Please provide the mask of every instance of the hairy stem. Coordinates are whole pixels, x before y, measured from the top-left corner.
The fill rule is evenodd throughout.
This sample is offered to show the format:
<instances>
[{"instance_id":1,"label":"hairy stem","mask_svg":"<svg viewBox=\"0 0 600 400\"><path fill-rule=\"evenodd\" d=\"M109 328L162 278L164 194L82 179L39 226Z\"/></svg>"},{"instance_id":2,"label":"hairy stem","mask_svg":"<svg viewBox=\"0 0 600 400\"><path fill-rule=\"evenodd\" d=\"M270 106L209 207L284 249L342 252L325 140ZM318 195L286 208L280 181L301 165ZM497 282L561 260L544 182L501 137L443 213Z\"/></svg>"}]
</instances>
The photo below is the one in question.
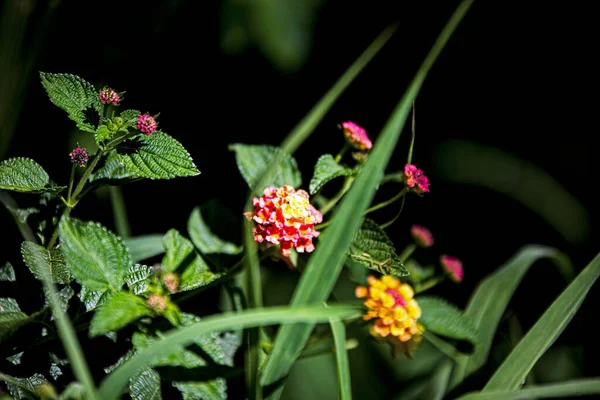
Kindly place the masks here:
<instances>
[{"instance_id":1,"label":"hairy stem","mask_svg":"<svg viewBox=\"0 0 600 400\"><path fill-rule=\"evenodd\" d=\"M346 192L350 189L351 185L355 178L353 177L347 177L342 188L328 203L321 207L320 211L323 215L327 213L339 202Z\"/></svg>"}]
</instances>

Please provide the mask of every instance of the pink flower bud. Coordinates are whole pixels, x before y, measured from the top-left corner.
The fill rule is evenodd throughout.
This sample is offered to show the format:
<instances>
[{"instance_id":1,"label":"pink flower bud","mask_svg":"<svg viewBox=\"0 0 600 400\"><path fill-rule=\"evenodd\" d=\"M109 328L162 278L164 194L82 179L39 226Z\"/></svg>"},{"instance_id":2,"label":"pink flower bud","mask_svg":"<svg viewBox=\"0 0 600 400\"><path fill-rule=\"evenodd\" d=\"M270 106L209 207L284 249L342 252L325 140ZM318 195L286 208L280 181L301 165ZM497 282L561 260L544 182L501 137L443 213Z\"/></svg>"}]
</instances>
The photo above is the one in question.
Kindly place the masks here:
<instances>
[{"instance_id":1,"label":"pink flower bud","mask_svg":"<svg viewBox=\"0 0 600 400\"><path fill-rule=\"evenodd\" d=\"M440 262L445 272L449 275L451 280L457 283L463 281L463 265L461 261L457 258L445 255L441 255Z\"/></svg>"},{"instance_id":2,"label":"pink flower bud","mask_svg":"<svg viewBox=\"0 0 600 400\"><path fill-rule=\"evenodd\" d=\"M157 130L157 123L155 119L151 115L147 114L143 114L138 117L137 124L137 128L147 135L151 134Z\"/></svg>"},{"instance_id":3,"label":"pink flower bud","mask_svg":"<svg viewBox=\"0 0 600 400\"><path fill-rule=\"evenodd\" d=\"M432 246L434 242L433 237L431 233L427 228L417 225L413 225L411 228L411 235L417 244L421 247L427 248Z\"/></svg>"},{"instance_id":4,"label":"pink flower bud","mask_svg":"<svg viewBox=\"0 0 600 400\"><path fill-rule=\"evenodd\" d=\"M88 160L88 154L85 148L82 148L78 146L69 154L71 158L71 162L74 163L78 164L80 167L84 167L86 163Z\"/></svg>"}]
</instances>

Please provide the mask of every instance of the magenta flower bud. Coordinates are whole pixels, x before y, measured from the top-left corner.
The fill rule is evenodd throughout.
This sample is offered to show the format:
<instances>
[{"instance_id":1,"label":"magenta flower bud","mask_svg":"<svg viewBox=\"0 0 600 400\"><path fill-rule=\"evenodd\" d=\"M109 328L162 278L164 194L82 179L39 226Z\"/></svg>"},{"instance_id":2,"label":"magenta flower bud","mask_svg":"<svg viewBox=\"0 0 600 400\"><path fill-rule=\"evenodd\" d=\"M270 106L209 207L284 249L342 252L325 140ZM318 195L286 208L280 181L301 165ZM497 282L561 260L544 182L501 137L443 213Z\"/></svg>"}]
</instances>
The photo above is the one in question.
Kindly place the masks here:
<instances>
[{"instance_id":1,"label":"magenta flower bud","mask_svg":"<svg viewBox=\"0 0 600 400\"><path fill-rule=\"evenodd\" d=\"M457 258L451 256L441 255L440 262L445 272L449 275L451 280L458 283L463 280L463 265L461 261Z\"/></svg>"},{"instance_id":2,"label":"magenta flower bud","mask_svg":"<svg viewBox=\"0 0 600 400\"><path fill-rule=\"evenodd\" d=\"M108 103L115 105L117 105L121 99L120 98L119 93L118 93L113 89L108 87L104 87L100 92L98 96L100 100L103 104Z\"/></svg>"},{"instance_id":3,"label":"magenta flower bud","mask_svg":"<svg viewBox=\"0 0 600 400\"><path fill-rule=\"evenodd\" d=\"M413 225L411 228L411 235L417 244L421 247L427 248L432 246L434 242L433 237L431 233L427 228L417 225Z\"/></svg>"},{"instance_id":4,"label":"magenta flower bud","mask_svg":"<svg viewBox=\"0 0 600 400\"><path fill-rule=\"evenodd\" d=\"M157 130L157 123L155 119L151 115L147 114L143 114L138 117L137 124L137 128L147 135L149 135L153 133Z\"/></svg>"},{"instance_id":5,"label":"magenta flower bud","mask_svg":"<svg viewBox=\"0 0 600 400\"><path fill-rule=\"evenodd\" d=\"M418 194L422 194L429 191L429 182L428 177L424 175L422 170L411 164L406 164L404 170L403 179L406 185Z\"/></svg>"},{"instance_id":6,"label":"magenta flower bud","mask_svg":"<svg viewBox=\"0 0 600 400\"><path fill-rule=\"evenodd\" d=\"M85 148L82 148L78 146L69 154L71 158L71 162L74 163L78 164L80 167L84 167L86 163L88 160L88 154Z\"/></svg>"},{"instance_id":7,"label":"magenta flower bud","mask_svg":"<svg viewBox=\"0 0 600 400\"><path fill-rule=\"evenodd\" d=\"M365 129L355 123L351 121L346 121L341 124L347 141L351 145L358 150L370 150L372 147L372 142L368 137Z\"/></svg>"}]
</instances>

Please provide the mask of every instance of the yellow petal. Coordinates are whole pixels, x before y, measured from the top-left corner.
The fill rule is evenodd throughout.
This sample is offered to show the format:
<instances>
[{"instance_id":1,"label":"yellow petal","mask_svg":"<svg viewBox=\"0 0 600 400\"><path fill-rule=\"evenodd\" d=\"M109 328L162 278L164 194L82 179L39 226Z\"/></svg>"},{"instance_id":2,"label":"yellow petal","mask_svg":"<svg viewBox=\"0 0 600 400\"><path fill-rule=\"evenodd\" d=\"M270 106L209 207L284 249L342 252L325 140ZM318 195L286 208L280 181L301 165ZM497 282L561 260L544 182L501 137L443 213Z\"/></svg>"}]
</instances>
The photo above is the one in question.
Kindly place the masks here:
<instances>
[{"instance_id":1,"label":"yellow petal","mask_svg":"<svg viewBox=\"0 0 600 400\"><path fill-rule=\"evenodd\" d=\"M412 299L414 295L414 291L410 285L406 284L401 284L398 290L398 291L404 299L408 301Z\"/></svg>"},{"instance_id":2,"label":"yellow petal","mask_svg":"<svg viewBox=\"0 0 600 400\"><path fill-rule=\"evenodd\" d=\"M387 293L383 293L381 299L383 306L386 307L390 308L391 307L395 304L395 300L394 297Z\"/></svg>"},{"instance_id":3,"label":"yellow petal","mask_svg":"<svg viewBox=\"0 0 600 400\"><path fill-rule=\"evenodd\" d=\"M381 280L388 288L395 289L400 285L400 281L398 279L388 275L384 275L381 279Z\"/></svg>"}]
</instances>

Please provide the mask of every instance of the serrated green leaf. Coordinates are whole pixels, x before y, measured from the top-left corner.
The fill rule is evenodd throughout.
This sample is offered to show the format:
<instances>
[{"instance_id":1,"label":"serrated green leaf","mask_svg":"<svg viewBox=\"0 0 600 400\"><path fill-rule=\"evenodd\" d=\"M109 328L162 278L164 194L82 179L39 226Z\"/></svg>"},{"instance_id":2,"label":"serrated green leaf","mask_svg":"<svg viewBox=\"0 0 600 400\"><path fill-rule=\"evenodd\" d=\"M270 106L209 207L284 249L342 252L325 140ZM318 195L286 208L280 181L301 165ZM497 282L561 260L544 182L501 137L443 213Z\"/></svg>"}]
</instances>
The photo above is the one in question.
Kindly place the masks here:
<instances>
[{"instance_id":1,"label":"serrated green leaf","mask_svg":"<svg viewBox=\"0 0 600 400\"><path fill-rule=\"evenodd\" d=\"M133 262L139 262L164 253L163 240L163 234L152 234L150 235L146 235L134 237L126 238L124 240L131 256Z\"/></svg>"},{"instance_id":2,"label":"serrated green leaf","mask_svg":"<svg viewBox=\"0 0 600 400\"><path fill-rule=\"evenodd\" d=\"M438 335L458 340L466 340L474 344L478 341L478 332L471 318L465 316L461 310L443 299L429 296L421 296L416 299L423 313L418 321L423 324L427 330Z\"/></svg>"},{"instance_id":3,"label":"serrated green leaf","mask_svg":"<svg viewBox=\"0 0 600 400\"><path fill-rule=\"evenodd\" d=\"M68 303L74 294L73 290L70 286L66 286L57 293L60 307L66 312L68 308ZM45 305L49 307L48 294L47 290L44 289L45 296L46 300L45 301Z\"/></svg>"},{"instance_id":4,"label":"serrated green leaf","mask_svg":"<svg viewBox=\"0 0 600 400\"><path fill-rule=\"evenodd\" d=\"M356 234L349 248L349 255L352 260L370 269L386 274L396 276L406 276L408 272L402 263L394 248L393 244L383 229L381 229L377 223L372 220L365 218L361 227Z\"/></svg>"},{"instance_id":5,"label":"serrated green leaf","mask_svg":"<svg viewBox=\"0 0 600 400\"><path fill-rule=\"evenodd\" d=\"M0 165L0 189L29 193L36 193L51 192L58 193L65 187L53 186L47 173L38 163L31 159L27 158L18 157L5 160Z\"/></svg>"},{"instance_id":6,"label":"serrated green leaf","mask_svg":"<svg viewBox=\"0 0 600 400\"><path fill-rule=\"evenodd\" d=\"M278 147L267 145L250 145L238 143L229 145L229 150L234 151L238 168L242 176L247 183L257 194L262 193L265 187L270 186L280 187L284 185L290 185L297 189L299 188L302 182L301 174L298 168L296 160L289 154L285 153ZM255 187L260 176L265 167L274 159L277 154L282 154L281 162L273 169L273 173L268 179L264 181L264 187L258 188Z\"/></svg>"},{"instance_id":7,"label":"serrated green leaf","mask_svg":"<svg viewBox=\"0 0 600 400\"><path fill-rule=\"evenodd\" d=\"M170 179L178 177L182 177L195 176L200 174L189 154L179 142L164 132L159 131L148 136L142 135L139 139L138 147L136 151L121 155L122 161L126 168L134 177L154 179Z\"/></svg>"},{"instance_id":8,"label":"serrated green leaf","mask_svg":"<svg viewBox=\"0 0 600 400\"><path fill-rule=\"evenodd\" d=\"M188 232L193 243L199 249L201 253L206 254L218 253L223 254L230 254L232 255L239 254L242 250L241 246L237 246L234 244L223 240L211 232L211 230L205 222L202 216L200 207L195 207L192 212L188 220Z\"/></svg>"},{"instance_id":9,"label":"serrated green leaf","mask_svg":"<svg viewBox=\"0 0 600 400\"><path fill-rule=\"evenodd\" d=\"M15 209L9 209L10 212L13 216L19 223L26 224L29 217L32 215L40 213L40 209L31 207L30 208L24 209L19 208Z\"/></svg>"},{"instance_id":10,"label":"serrated green leaf","mask_svg":"<svg viewBox=\"0 0 600 400\"><path fill-rule=\"evenodd\" d=\"M59 400L84 400L86 392L85 393L85 388L81 383L77 382L71 382L59 396Z\"/></svg>"},{"instance_id":11,"label":"serrated green leaf","mask_svg":"<svg viewBox=\"0 0 600 400\"><path fill-rule=\"evenodd\" d=\"M0 267L0 281L5 281L14 282L16 279L15 273L13 268L9 261L4 266Z\"/></svg>"},{"instance_id":12,"label":"serrated green leaf","mask_svg":"<svg viewBox=\"0 0 600 400\"><path fill-rule=\"evenodd\" d=\"M149 266L139 264L135 264L129 268L125 275L124 279L128 286L131 291L136 295L140 295L146 292L148 289L149 282L148 281L149 277L153 274L153 268Z\"/></svg>"},{"instance_id":13,"label":"serrated green leaf","mask_svg":"<svg viewBox=\"0 0 600 400\"><path fill-rule=\"evenodd\" d=\"M53 282L63 284L67 284L71 282L72 278L65 264L63 255L59 249L48 250L44 247L28 241L24 241L21 246L21 250L23 261L37 279L42 281L46 273L51 277Z\"/></svg>"},{"instance_id":14,"label":"serrated green leaf","mask_svg":"<svg viewBox=\"0 0 600 400\"><path fill-rule=\"evenodd\" d=\"M184 400L193 400L197 399L214 400L223 400L227 398L226 389L226 383L224 379L219 378L211 381L203 382L173 382L173 386L181 392Z\"/></svg>"},{"instance_id":15,"label":"serrated green leaf","mask_svg":"<svg viewBox=\"0 0 600 400\"><path fill-rule=\"evenodd\" d=\"M69 74L57 74L40 72L41 81L52 103L67 112L70 119L76 122L78 128L84 131L95 133L95 127L86 120L85 110L92 108L100 114L101 104L96 91L92 84L77 76Z\"/></svg>"},{"instance_id":16,"label":"serrated green leaf","mask_svg":"<svg viewBox=\"0 0 600 400\"><path fill-rule=\"evenodd\" d=\"M14 365L20 365L21 363L21 359L24 353L23 351L12 356L6 358L6 360L10 362Z\"/></svg>"},{"instance_id":17,"label":"serrated green leaf","mask_svg":"<svg viewBox=\"0 0 600 400\"><path fill-rule=\"evenodd\" d=\"M107 290L96 291L90 290L85 287L82 287L80 292L78 296L79 296L80 300L85 306L88 312L104 304L108 297L110 292Z\"/></svg>"},{"instance_id":18,"label":"serrated green leaf","mask_svg":"<svg viewBox=\"0 0 600 400\"><path fill-rule=\"evenodd\" d=\"M90 175L89 181L92 182L100 181L109 184L122 184L135 179L136 177L134 173L128 170L123 162L123 157L113 150L109 154L104 161L104 163L95 172Z\"/></svg>"},{"instance_id":19,"label":"serrated green leaf","mask_svg":"<svg viewBox=\"0 0 600 400\"><path fill-rule=\"evenodd\" d=\"M338 177L345 176L350 176L354 174L356 170L339 165L331 154L325 154L319 158L314 168L314 173L309 185L310 194L313 195L323 187L329 181Z\"/></svg>"},{"instance_id":20,"label":"serrated green leaf","mask_svg":"<svg viewBox=\"0 0 600 400\"><path fill-rule=\"evenodd\" d=\"M96 144L100 145L100 143L112 137L113 134L106 125L100 125L96 130L95 134L95 138Z\"/></svg>"},{"instance_id":21,"label":"serrated green leaf","mask_svg":"<svg viewBox=\"0 0 600 400\"><path fill-rule=\"evenodd\" d=\"M110 296L107 300L98 310L94 315L90 325L90 336L94 337L112 331L117 331L130 323L144 316L150 316L154 313L146 304L143 298L137 296L126 292L116 292Z\"/></svg>"},{"instance_id":22,"label":"serrated green leaf","mask_svg":"<svg viewBox=\"0 0 600 400\"><path fill-rule=\"evenodd\" d=\"M131 109L127 109L120 113L119 117L122 118L123 122L123 126L122 127L126 128L137 125L137 120L141 113L140 111Z\"/></svg>"},{"instance_id":23,"label":"serrated green leaf","mask_svg":"<svg viewBox=\"0 0 600 400\"><path fill-rule=\"evenodd\" d=\"M92 222L85 223L74 218L64 217L59 224L59 233L61 248L67 267L77 282L88 289L96 291L118 291L124 283L124 277L131 264L131 260L123 241L98 223Z\"/></svg>"},{"instance_id":24,"label":"serrated green leaf","mask_svg":"<svg viewBox=\"0 0 600 400\"><path fill-rule=\"evenodd\" d=\"M184 291L194 289L208 284L218 278L221 274L216 274L212 272L204 261L197 253L192 243L187 239L178 233L175 229L172 229L164 236L163 243L166 253L163 259L163 268L167 271L172 272L176 272L180 274L180 282L179 291Z\"/></svg>"},{"instance_id":25,"label":"serrated green leaf","mask_svg":"<svg viewBox=\"0 0 600 400\"><path fill-rule=\"evenodd\" d=\"M145 369L131 378L129 385L129 390L132 400L162 400L161 394L160 377L158 373L152 369Z\"/></svg>"},{"instance_id":26,"label":"serrated green leaf","mask_svg":"<svg viewBox=\"0 0 600 400\"><path fill-rule=\"evenodd\" d=\"M23 313L15 300L11 298L0 298L0 338L15 330L28 320L27 314Z\"/></svg>"},{"instance_id":27,"label":"serrated green leaf","mask_svg":"<svg viewBox=\"0 0 600 400\"><path fill-rule=\"evenodd\" d=\"M7 382L6 386L9 392L13 397L17 399L21 399L36 400L38 397L37 392L37 388L43 384L47 383L47 381L43 375L37 373L27 378L19 378L11 377L11 382Z\"/></svg>"}]
</instances>

